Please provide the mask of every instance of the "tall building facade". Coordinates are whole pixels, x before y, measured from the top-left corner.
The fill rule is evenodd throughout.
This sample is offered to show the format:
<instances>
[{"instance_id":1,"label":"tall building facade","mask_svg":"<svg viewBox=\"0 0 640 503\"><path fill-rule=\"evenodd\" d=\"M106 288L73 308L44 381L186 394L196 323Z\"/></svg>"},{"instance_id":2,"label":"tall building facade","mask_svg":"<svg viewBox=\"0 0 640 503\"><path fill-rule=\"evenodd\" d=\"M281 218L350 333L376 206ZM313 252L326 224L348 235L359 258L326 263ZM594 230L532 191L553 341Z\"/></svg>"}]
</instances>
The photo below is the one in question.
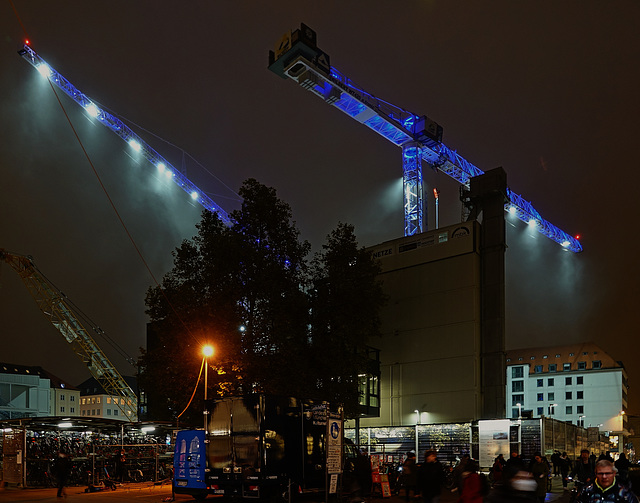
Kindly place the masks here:
<instances>
[{"instance_id":1,"label":"tall building facade","mask_svg":"<svg viewBox=\"0 0 640 503\"><path fill-rule=\"evenodd\" d=\"M507 353L506 380L506 408L509 418L546 416L585 427L599 427L600 431L627 432L627 398L628 384L626 371L621 361L616 361L593 342L573 345L513 350Z\"/></svg>"}]
</instances>

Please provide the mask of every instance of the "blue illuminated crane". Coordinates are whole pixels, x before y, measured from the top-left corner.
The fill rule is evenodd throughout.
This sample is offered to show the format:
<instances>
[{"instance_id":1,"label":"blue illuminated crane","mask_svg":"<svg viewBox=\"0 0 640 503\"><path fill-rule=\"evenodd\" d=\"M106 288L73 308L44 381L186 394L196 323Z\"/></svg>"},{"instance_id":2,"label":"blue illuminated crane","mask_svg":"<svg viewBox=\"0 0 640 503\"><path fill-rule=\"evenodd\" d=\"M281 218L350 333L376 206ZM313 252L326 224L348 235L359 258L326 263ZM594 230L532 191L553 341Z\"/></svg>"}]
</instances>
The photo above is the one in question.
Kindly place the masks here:
<instances>
[{"instance_id":1,"label":"blue illuminated crane","mask_svg":"<svg viewBox=\"0 0 640 503\"><path fill-rule=\"evenodd\" d=\"M201 190L181 172L137 135L117 117L100 107L97 101L93 100L76 88L63 76L49 65L28 45L24 45L19 54L53 84L64 92L83 108L89 115L108 128L126 142L133 150L142 154L152 165L156 167L160 174L171 180L189 195L192 199L209 211L218 213L221 220L227 225L231 225L231 221L227 213Z\"/></svg>"},{"instance_id":2,"label":"blue illuminated crane","mask_svg":"<svg viewBox=\"0 0 640 503\"><path fill-rule=\"evenodd\" d=\"M283 78L290 78L325 101L376 132L402 149L404 202L404 235L410 236L427 230L423 223L423 197L422 160L468 187L470 178L483 174L481 170L442 143L442 127L426 116L419 116L376 97L357 86L347 77L331 66L329 56L316 46L316 33L303 23L300 29L285 34L279 42L275 51L269 52L269 69ZM565 249L575 252L583 251L578 240L542 218L529 202L507 188L509 202L505 204L505 210L536 229L542 234L562 245Z\"/></svg>"}]
</instances>

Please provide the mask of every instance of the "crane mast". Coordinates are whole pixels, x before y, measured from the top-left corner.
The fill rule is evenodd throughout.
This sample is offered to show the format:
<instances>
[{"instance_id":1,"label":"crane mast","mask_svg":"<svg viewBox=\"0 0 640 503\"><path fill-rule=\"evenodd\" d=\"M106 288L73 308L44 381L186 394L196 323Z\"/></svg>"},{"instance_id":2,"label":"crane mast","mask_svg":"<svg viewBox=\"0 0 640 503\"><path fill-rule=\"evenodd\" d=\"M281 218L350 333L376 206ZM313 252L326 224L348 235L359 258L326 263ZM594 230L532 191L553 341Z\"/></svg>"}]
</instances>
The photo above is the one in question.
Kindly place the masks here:
<instances>
[{"instance_id":1,"label":"crane mast","mask_svg":"<svg viewBox=\"0 0 640 503\"><path fill-rule=\"evenodd\" d=\"M269 69L284 79L290 79L357 121L373 130L402 149L404 206L404 235L408 236L425 231L423 212L422 161L456 180L468 189L471 178L485 173L442 143L443 128L426 116L419 116L374 96L353 83L350 79L331 66L329 55L317 47L315 32L302 23L300 29L286 33L276 46L276 51L269 51ZM531 226L535 226L539 232L573 252L582 252L582 246L578 240L542 218L531 203L507 188L509 202L505 204L505 210Z\"/></svg>"},{"instance_id":2,"label":"crane mast","mask_svg":"<svg viewBox=\"0 0 640 503\"><path fill-rule=\"evenodd\" d=\"M160 174L171 180L189 195L192 199L211 212L216 212L226 225L230 225L231 221L227 213L181 172L142 139L117 117L99 106L98 102L90 98L75 87L63 76L48 64L28 45L24 45L23 49L19 50L19 54L53 84L65 93L84 109L88 114L113 132L123 140L134 150L141 153L152 165L156 167Z\"/></svg>"},{"instance_id":3,"label":"crane mast","mask_svg":"<svg viewBox=\"0 0 640 503\"><path fill-rule=\"evenodd\" d=\"M127 419L133 421L137 414L137 397L135 393L73 313L64 296L36 267L31 257L10 253L5 250L0 249L0 259L10 265L19 275L37 304L39 309L60 333L75 353L87 366L93 377L100 383L106 394L120 398L116 404Z\"/></svg>"}]
</instances>

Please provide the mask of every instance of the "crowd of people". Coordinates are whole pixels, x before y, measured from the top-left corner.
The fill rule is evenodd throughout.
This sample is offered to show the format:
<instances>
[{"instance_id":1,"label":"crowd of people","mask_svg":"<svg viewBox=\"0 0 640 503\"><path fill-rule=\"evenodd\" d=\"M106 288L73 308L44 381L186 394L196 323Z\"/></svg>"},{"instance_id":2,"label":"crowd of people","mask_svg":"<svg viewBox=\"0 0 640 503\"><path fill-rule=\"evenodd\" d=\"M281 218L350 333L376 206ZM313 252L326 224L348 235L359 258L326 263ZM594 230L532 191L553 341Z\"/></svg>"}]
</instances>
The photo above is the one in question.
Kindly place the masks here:
<instances>
[{"instance_id":1,"label":"crowd of people","mask_svg":"<svg viewBox=\"0 0 640 503\"><path fill-rule=\"evenodd\" d=\"M409 452L402 464L401 475L398 481L399 492L407 502L419 498L425 503L438 503L443 492L448 476L452 483L451 491L457 495L457 503L543 503L549 490L551 477L561 477L564 488L569 491L568 483L572 481L575 485L574 501L581 503L639 503L637 496L632 492L628 476L630 464L623 453L615 462L607 453L597 458L584 448L579 458L572 462L566 452L556 452L548 459L540 453L535 453L532 460L525 460L515 452L506 460L502 454L496 457L489 476L479 472L478 462L465 454L450 473L438 459L436 450L427 450L421 463L417 460L414 452ZM366 487L371 484L370 472L368 478L361 479L360 485ZM362 453L362 467L361 471L366 472L366 453ZM371 494L368 489L362 494Z\"/></svg>"}]
</instances>

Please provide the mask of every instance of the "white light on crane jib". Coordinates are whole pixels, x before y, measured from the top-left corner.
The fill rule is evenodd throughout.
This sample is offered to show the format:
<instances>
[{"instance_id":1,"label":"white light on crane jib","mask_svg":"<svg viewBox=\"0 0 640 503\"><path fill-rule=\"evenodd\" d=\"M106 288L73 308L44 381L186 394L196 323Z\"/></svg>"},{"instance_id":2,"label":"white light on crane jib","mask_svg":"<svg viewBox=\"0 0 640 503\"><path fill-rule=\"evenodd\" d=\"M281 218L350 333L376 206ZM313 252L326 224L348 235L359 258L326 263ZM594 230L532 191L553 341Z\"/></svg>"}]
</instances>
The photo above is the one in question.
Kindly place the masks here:
<instances>
[{"instance_id":1,"label":"white light on crane jib","mask_svg":"<svg viewBox=\"0 0 640 503\"><path fill-rule=\"evenodd\" d=\"M141 144L137 141L133 139L131 139L130 141L129 139L129 144L135 151L139 152L141 149Z\"/></svg>"},{"instance_id":2,"label":"white light on crane jib","mask_svg":"<svg viewBox=\"0 0 640 503\"><path fill-rule=\"evenodd\" d=\"M99 109L92 103L88 104L85 109L89 115L95 118L97 118L99 114Z\"/></svg>"},{"instance_id":3,"label":"white light on crane jib","mask_svg":"<svg viewBox=\"0 0 640 503\"><path fill-rule=\"evenodd\" d=\"M195 200L199 199L198 198L198 193L195 191L194 190L191 194L191 198Z\"/></svg>"},{"instance_id":4,"label":"white light on crane jib","mask_svg":"<svg viewBox=\"0 0 640 503\"><path fill-rule=\"evenodd\" d=\"M48 78L51 76L52 72L49 66L45 63L40 63L36 68L39 73L46 78Z\"/></svg>"}]
</instances>

